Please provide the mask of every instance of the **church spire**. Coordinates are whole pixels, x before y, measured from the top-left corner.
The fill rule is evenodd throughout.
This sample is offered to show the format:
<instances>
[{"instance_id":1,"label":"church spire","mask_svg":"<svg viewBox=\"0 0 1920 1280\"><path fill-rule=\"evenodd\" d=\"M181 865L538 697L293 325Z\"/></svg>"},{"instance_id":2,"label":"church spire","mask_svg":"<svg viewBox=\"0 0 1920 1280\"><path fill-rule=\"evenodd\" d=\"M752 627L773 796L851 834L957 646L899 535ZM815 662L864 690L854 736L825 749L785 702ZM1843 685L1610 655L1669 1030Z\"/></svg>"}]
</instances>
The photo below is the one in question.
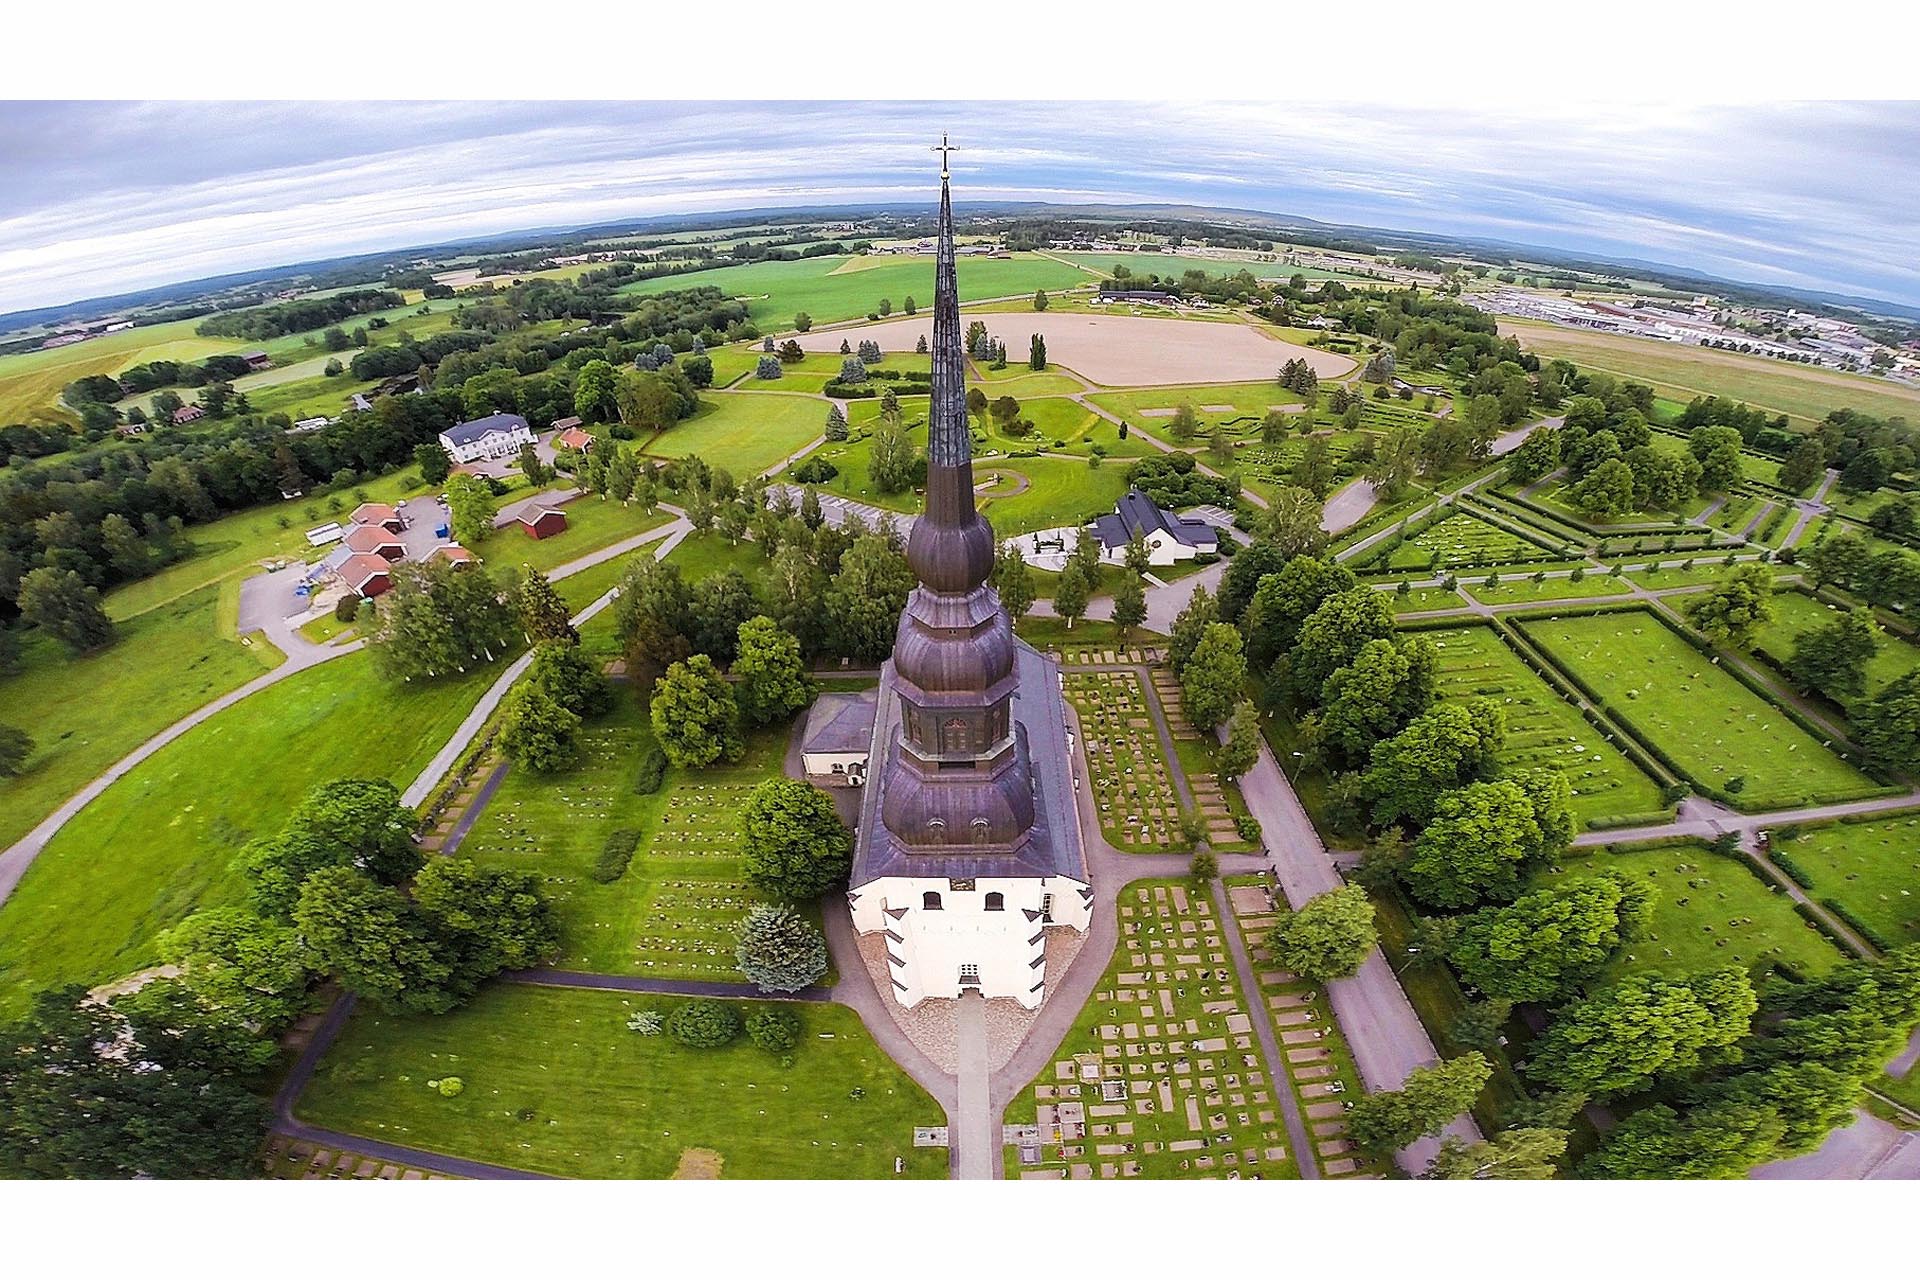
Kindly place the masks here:
<instances>
[{"instance_id":1,"label":"church spire","mask_svg":"<svg viewBox=\"0 0 1920 1280\"><path fill-rule=\"evenodd\" d=\"M959 316L948 163L951 147L944 136L936 151L941 152L941 180L935 288L928 440L928 473L925 514L916 524L908 559L922 583L939 591L964 592L983 584L992 561L992 534L975 508L969 424L965 398L965 362Z\"/></svg>"}]
</instances>

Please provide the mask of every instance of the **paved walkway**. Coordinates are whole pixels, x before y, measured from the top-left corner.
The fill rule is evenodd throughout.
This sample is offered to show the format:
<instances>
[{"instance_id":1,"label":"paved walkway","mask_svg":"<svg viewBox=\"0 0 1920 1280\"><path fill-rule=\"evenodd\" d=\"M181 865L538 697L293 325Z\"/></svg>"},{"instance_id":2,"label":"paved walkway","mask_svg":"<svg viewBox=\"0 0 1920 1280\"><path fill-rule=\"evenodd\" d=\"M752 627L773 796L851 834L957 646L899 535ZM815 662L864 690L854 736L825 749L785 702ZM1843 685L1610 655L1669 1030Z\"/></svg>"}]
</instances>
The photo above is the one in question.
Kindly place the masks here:
<instances>
[{"instance_id":1,"label":"paved walkway","mask_svg":"<svg viewBox=\"0 0 1920 1280\"><path fill-rule=\"evenodd\" d=\"M988 1032L985 1025L985 1000L976 996L961 996L954 1008L958 1053L957 1104L949 1131L954 1175L962 1180L991 1180L998 1176L1003 1162L999 1131L1001 1111L991 1106Z\"/></svg>"}]
</instances>

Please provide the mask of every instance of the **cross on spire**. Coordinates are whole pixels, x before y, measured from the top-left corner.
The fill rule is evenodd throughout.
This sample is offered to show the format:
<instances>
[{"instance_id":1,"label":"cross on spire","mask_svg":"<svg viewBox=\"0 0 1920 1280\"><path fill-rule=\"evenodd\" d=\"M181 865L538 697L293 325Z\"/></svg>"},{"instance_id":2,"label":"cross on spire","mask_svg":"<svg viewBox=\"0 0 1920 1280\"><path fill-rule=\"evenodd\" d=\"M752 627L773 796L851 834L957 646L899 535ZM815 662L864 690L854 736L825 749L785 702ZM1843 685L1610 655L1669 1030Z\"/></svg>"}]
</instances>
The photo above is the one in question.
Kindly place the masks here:
<instances>
[{"instance_id":1,"label":"cross on spire","mask_svg":"<svg viewBox=\"0 0 1920 1280\"><path fill-rule=\"evenodd\" d=\"M942 159L941 176L943 180L949 177L948 163L949 153L960 149L949 144L946 133L942 132L942 143L929 149L941 153Z\"/></svg>"}]
</instances>

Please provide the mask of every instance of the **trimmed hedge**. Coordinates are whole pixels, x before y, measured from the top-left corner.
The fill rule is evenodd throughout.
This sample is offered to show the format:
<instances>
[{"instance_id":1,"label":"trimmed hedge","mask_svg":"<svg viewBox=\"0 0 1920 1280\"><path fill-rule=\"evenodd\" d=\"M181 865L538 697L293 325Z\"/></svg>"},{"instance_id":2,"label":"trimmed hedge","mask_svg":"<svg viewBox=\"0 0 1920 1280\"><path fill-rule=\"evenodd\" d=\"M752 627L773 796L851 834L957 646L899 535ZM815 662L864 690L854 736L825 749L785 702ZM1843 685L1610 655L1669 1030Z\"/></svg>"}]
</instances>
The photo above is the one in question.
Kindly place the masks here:
<instances>
[{"instance_id":1,"label":"trimmed hedge","mask_svg":"<svg viewBox=\"0 0 1920 1280\"><path fill-rule=\"evenodd\" d=\"M636 850L640 833L634 829L621 828L609 833L590 873L592 879L601 884L613 883L624 875Z\"/></svg>"},{"instance_id":2,"label":"trimmed hedge","mask_svg":"<svg viewBox=\"0 0 1920 1280\"><path fill-rule=\"evenodd\" d=\"M1895 946L1873 927L1864 921L1844 904L1831 897L1823 897L1820 901L1824 907L1857 933L1872 946L1882 952L1893 950Z\"/></svg>"},{"instance_id":3,"label":"trimmed hedge","mask_svg":"<svg viewBox=\"0 0 1920 1280\"><path fill-rule=\"evenodd\" d=\"M668 762L662 750L656 745L650 745L641 759L634 786L634 794L645 795L652 794L658 791L663 781Z\"/></svg>"}]
</instances>

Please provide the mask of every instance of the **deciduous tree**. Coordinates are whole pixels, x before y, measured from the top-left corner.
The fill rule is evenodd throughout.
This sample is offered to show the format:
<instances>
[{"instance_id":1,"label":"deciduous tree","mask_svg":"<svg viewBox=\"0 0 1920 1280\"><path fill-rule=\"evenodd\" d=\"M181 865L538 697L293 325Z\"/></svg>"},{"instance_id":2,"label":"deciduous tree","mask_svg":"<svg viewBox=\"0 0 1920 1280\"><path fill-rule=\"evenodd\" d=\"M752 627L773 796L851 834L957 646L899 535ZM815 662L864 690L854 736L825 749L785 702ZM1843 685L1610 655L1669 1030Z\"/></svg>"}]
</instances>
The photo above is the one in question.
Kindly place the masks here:
<instances>
[{"instance_id":1,"label":"deciduous tree","mask_svg":"<svg viewBox=\"0 0 1920 1280\"><path fill-rule=\"evenodd\" d=\"M1364 888L1348 884L1310 900L1297 911L1281 918L1271 932L1269 944L1273 959L1279 966L1317 984L1354 975L1378 940L1373 907Z\"/></svg>"},{"instance_id":2,"label":"deciduous tree","mask_svg":"<svg viewBox=\"0 0 1920 1280\"><path fill-rule=\"evenodd\" d=\"M1491 1066L1482 1054L1470 1052L1429 1067L1415 1068L1399 1090L1373 1093L1356 1099L1348 1115L1348 1136L1361 1147L1384 1155L1417 1140L1438 1134L1452 1120L1470 1108L1491 1076Z\"/></svg>"},{"instance_id":3,"label":"deciduous tree","mask_svg":"<svg viewBox=\"0 0 1920 1280\"><path fill-rule=\"evenodd\" d=\"M761 726L785 720L811 704L819 688L805 668L798 640L765 614L748 619L738 627L737 655L731 672L736 677L735 698L748 725Z\"/></svg>"},{"instance_id":4,"label":"deciduous tree","mask_svg":"<svg viewBox=\"0 0 1920 1280\"><path fill-rule=\"evenodd\" d=\"M1650 925L1654 894L1651 888L1614 872L1572 879L1522 895L1509 906L1483 908L1459 922L1447 955L1464 982L1493 997L1522 1002L1548 1003L1568 995L1599 975L1626 944L1643 936Z\"/></svg>"},{"instance_id":5,"label":"deciduous tree","mask_svg":"<svg viewBox=\"0 0 1920 1280\"><path fill-rule=\"evenodd\" d=\"M695 654L683 662L675 662L655 684L649 715L655 736L667 758L680 767L703 767L721 759L737 760L745 749L739 726L739 710L728 682L705 654Z\"/></svg>"},{"instance_id":6,"label":"deciduous tree","mask_svg":"<svg viewBox=\"0 0 1920 1280\"><path fill-rule=\"evenodd\" d=\"M851 864L852 838L825 793L805 783L789 779L769 779L757 785L740 812L740 828L747 878L764 893L789 901L808 901L845 882Z\"/></svg>"},{"instance_id":7,"label":"deciduous tree","mask_svg":"<svg viewBox=\"0 0 1920 1280\"><path fill-rule=\"evenodd\" d=\"M1184 712L1190 723L1203 732L1209 732L1228 717L1242 699L1247 673L1242 639L1237 629L1224 623L1213 623L1208 625L1181 673Z\"/></svg>"},{"instance_id":8,"label":"deciduous tree","mask_svg":"<svg viewBox=\"0 0 1920 1280\"><path fill-rule=\"evenodd\" d=\"M1545 1086L1605 1098L1638 1091L1657 1081L1691 1071L1715 1053L1735 1044L1748 1033L1758 1002L1744 968L1731 967L1683 977L1631 974L1560 1011L1539 1040L1526 1069L1529 1076Z\"/></svg>"}]
</instances>

